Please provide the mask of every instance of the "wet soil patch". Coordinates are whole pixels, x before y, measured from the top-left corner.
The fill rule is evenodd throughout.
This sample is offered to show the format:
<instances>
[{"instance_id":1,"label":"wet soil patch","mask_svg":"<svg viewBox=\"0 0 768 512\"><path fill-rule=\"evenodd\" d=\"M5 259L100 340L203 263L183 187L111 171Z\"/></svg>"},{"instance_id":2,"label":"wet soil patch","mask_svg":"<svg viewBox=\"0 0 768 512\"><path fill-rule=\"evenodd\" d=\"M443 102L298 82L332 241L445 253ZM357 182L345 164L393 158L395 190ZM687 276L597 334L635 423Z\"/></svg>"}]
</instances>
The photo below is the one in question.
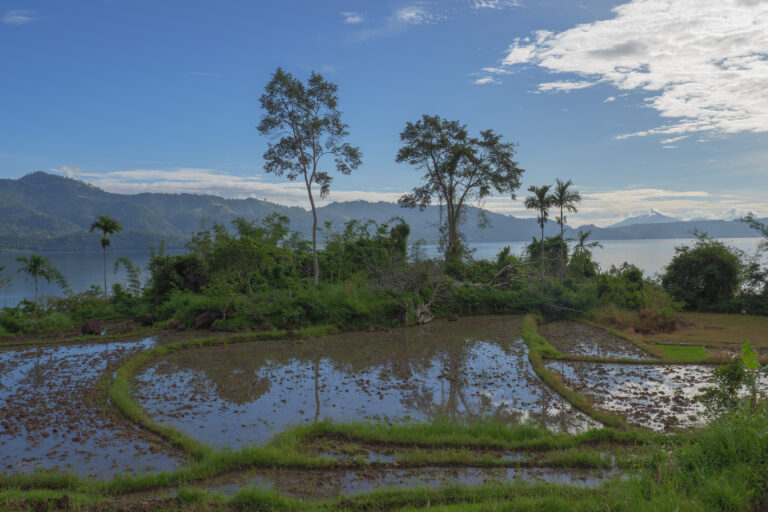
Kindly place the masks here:
<instances>
[{"instance_id":1,"label":"wet soil patch","mask_svg":"<svg viewBox=\"0 0 768 512\"><path fill-rule=\"evenodd\" d=\"M148 435L138 427L114 415L106 415L104 397L96 391L96 383L105 371L112 371L124 356L153 346L156 340L149 338L140 341L103 343L85 343L0 350L0 471L8 473L31 470L38 468L72 470L83 476L107 478L119 473L170 469L182 460L181 456L165 453L160 441Z\"/></svg>"},{"instance_id":2,"label":"wet soil patch","mask_svg":"<svg viewBox=\"0 0 768 512\"><path fill-rule=\"evenodd\" d=\"M539 327L539 333L555 348L564 354L572 355L611 358L648 359L654 358L625 339L611 334L602 329L593 326L571 321L559 321L545 324Z\"/></svg>"},{"instance_id":3,"label":"wet soil patch","mask_svg":"<svg viewBox=\"0 0 768 512\"><path fill-rule=\"evenodd\" d=\"M708 382L716 366L691 364L645 365L553 361L546 364L549 369L560 374L566 385L590 397L598 407L624 415L630 423L661 432L668 432L680 427L687 428L705 423L704 405L695 399L705 388L713 385ZM768 391L768 376L761 376L758 385L764 391Z\"/></svg>"},{"instance_id":4,"label":"wet soil patch","mask_svg":"<svg viewBox=\"0 0 768 512\"><path fill-rule=\"evenodd\" d=\"M576 432L600 426L543 384L530 367L525 343L519 339L521 316L491 317L462 318L459 322L440 321L418 328L398 329L387 332L341 334L313 340L269 341L209 347L173 353L156 361L137 375L134 396L155 420L172 424L190 436L218 446L236 447L266 442L276 433L292 425L323 420L401 422L446 418L459 420L497 418L510 421L536 421L558 431Z\"/></svg>"},{"instance_id":5,"label":"wet soil patch","mask_svg":"<svg viewBox=\"0 0 768 512\"><path fill-rule=\"evenodd\" d=\"M541 468L532 467L522 468L515 467L501 468L447 467L395 468L384 468L313 470L262 469L223 475L194 486L229 496L243 488L254 487L274 490L285 496L303 499L315 499L334 498L339 496L361 494L383 489L432 489L452 485L474 486L491 483L530 482L546 482L587 487L596 487L608 479L618 477L621 473L616 470ZM134 494L123 496L119 500L161 499L175 496L177 489L168 489L150 494Z\"/></svg>"}]
</instances>

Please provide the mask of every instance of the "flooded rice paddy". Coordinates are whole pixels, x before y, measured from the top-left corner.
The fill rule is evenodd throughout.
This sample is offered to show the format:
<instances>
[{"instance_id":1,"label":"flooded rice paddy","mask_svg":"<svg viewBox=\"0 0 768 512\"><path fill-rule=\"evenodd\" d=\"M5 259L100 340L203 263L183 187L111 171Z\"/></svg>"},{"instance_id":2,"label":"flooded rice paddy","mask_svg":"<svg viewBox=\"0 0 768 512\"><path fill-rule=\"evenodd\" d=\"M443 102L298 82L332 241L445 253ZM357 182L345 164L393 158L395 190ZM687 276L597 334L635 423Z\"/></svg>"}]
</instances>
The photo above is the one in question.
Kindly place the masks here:
<instances>
[{"instance_id":1,"label":"flooded rice paddy","mask_svg":"<svg viewBox=\"0 0 768 512\"><path fill-rule=\"evenodd\" d=\"M547 368L561 374L566 385L590 397L598 407L621 414L631 423L661 432L668 431L678 427L686 428L702 424L706 419L704 405L695 399L705 388L712 385L709 381L716 367L712 365L685 365L679 364L657 365L640 365L605 363L591 363L558 361L547 363ZM763 375L758 382L759 389L768 390L768 376Z\"/></svg>"},{"instance_id":2,"label":"flooded rice paddy","mask_svg":"<svg viewBox=\"0 0 768 512\"><path fill-rule=\"evenodd\" d=\"M556 431L579 432L601 425L570 405L536 376L528 359L528 348L520 338L521 316L463 317L458 322L440 321L421 327L372 332L348 333L311 340L258 341L177 351L152 361L137 373L133 389L134 397L153 419L170 425L210 445L235 449L250 444L262 444L287 427L319 421L406 423L440 419L459 422L489 419L534 422ZM111 412L99 379L111 374L125 356L156 346L155 338L138 341L62 345L0 349L0 473L28 472L36 468L58 468L97 478L108 478L119 473L149 472L172 469L184 463L183 455L169 452L163 442ZM495 458L496 468L466 467L412 467L396 446L337 449L331 444L306 445L307 454L337 460L341 470L296 470L261 468L218 476L197 484L209 490L229 494L245 486L272 488L288 496L317 498L361 493L383 488L431 488L451 484L473 485L490 482L543 481L590 487L620 475L616 469L548 468L542 454L474 451L474 456ZM598 407L624 415L631 423L661 431L701 424L705 410L695 398L707 385L715 366L548 361L545 366L562 376L564 384L590 397ZM540 333L563 354L648 360L650 356L630 343L594 327L572 322L556 322L541 326ZM175 489L153 491L153 496L173 496ZM759 385L768 389L768 376Z\"/></svg>"},{"instance_id":3,"label":"flooded rice paddy","mask_svg":"<svg viewBox=\"0 0 768 512\"><path fill-rule=\"evenodd\" d=\"M154 346L153 338L136 342L100 343L4 349L0 351L0 472L30 471L37 468L72 470L82 475L104 478L120 473L169 469L182 459L163 453L155 439L150 438L139 428L113 415L104 414L105 396L97 394L96 385L101 375L127 354Z\"/></svg>"},{"instance_id":4,"label":"flooded rice paddy","mask_svg":"<svg viewBox=\"0 0 768 512\"><path fill-rule=\"evenodd\" d=\"M322 420L404 422L441 418L469 420L493 417L511 421L536 421L558 431L576 432L600 426L592 419L571 407L564 399L544 385L534 372L527 358L527 345L519 338L520 317L473 317L454 322L438 321L423 327L370 333L348 333L301 343L280 341L221 346L178 352L160 359L137 375L135 396L148 413L161 422L172 424L187 434L213 444L235 448L248 444L261 444L289 426Z\"/></svg>"},{"instance_id":5,"label":"flooded rice paddy","mask_svg":"<svg viewBox=\"0 0 768 512\"><path fill-rule=\"evenodd\" d=\"M571 321L560 321L545 324L539 327L539 333L555 348L564 354L579 356L591 356L608 358L651 359L651 356L628 341L613 335L602 329L593 326Z\"/></svg>"}]
</instances>

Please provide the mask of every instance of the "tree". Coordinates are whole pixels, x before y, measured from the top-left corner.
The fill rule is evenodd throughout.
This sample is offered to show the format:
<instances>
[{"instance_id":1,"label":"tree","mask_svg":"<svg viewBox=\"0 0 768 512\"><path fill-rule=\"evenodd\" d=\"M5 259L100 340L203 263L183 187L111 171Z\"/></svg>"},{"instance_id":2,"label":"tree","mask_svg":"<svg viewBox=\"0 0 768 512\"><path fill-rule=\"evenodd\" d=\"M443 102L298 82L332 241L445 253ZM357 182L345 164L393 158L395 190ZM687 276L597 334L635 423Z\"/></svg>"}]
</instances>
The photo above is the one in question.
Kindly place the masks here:
<instances>
[{"instance_id":1,"label":"tree","mask_svg":"<svg viewBox=\"0 0 768 512\"><path fill-rule=\"evenodd\" d=\"M108 292L107 283L107 276L106 251L111 242L108 236L118 233L124 228L114 219L108 215L103 215L98 217L90 226L90 232L101 231L102 235L100 242L103 250L104 260L104 298L106 301Z\"/></svg>"},{"instance_id":2,"label":"tree","mask_svg":"<svg viewBox=\"0 0 768 512\"><path fill-rule=\"evenodd\" d=\"M689 309L727 312L735 308L734 298L741 285L743 268L740 251L708 237L704 234L697 234L698 238L693 247L684 246L676 247L676 254L666 268L662 278L662 285L666 291L676 299L684 302Z\"/></svg>"},{"instance_id":3,"label":"tree","mask_svg":"<svg viewBox=\"0 0 768 512\"><path fill-rule=\"evenodd\" d=\"M754 229L760 233L765 240L761 241L760 248L763 250L768 250L768 225L765 224L759 221L755 218L754 214L750 212L745 218L739 219L743 222L747 223L750 227Z\"/></svg>"},{"instance_id":4,"label":"tree","mask_svg":"<svg viewBox=\"0 0 768 512\"><path fill-rule=\"evenodd\" d=\"M480 137L470 137L465 126L456 121L443 120L438 116L423 115L421 119L414 123L408 122L400 135L402 146L397 152L396 163L406 162L423 171L423 184L399 199L398 203L403 207L419 207L422 211L435 199L447 212L441 228L445 246L445 258L447 262L455 261L461 258L461 247L459 227L464 219L466 203L473 201L479 202L493 193L508 194L515 200L515 191L520 185L520 178L523 171L514 160L516 144L502 141L502 137L491 130L480 131Z\"/></svg>"},{"instance_id":5,"label":"tree","mask_svg":"<svg viewBox=\"0 0 768 512\"><path fill-rule=\"evenodd\" d=\"M24 273L33 278L35 285L35 316L37 316L39 300L39 278L43 278L49 283L53 280L57 282L62 289L67 290L68 285L62 274L53 266L47 258L32 253L30 256L19 256L15 260L23 265L18 269L18 273Z\"/></svg>"},{"instance_id":6,"label":"tree","mask_svg":"<svg viewBox=\"0 0 768 512\"><path fill-rule=\"evenodd\" d=\"M306 187L313 218L312 243L313 250L314 286L318 287L319 267L317 256L317 240L318 220L312 187L317 184L320 188L320 197L324 198L329 194L332 177L320 167L321 158L327 155L334 156L336 171L346 175L361 165L360 149L342 141L348 135L347 126L341 122L341 113L338 109L337 85L324 80L321 75L313 72L306 84L281 69L277 68L260 99L261 106L266 112L258 126L259 133L279 140L269 143L268 150L264 153L265 171L280 176L285 175L292 182L301 176Z\"/></svg>"},{"instance_id":7,"label":"tree","mask_svg":"<svg viewBox=\"0 0 768 512\"><path fill-rule=\"evenodd\" d=\"M573 183L571 179L565 182L557 178L552 196L552 206L559 208L561 214L556 219L560 227L560 236L564 241L564 227L566 220L565 212L570 212L577 213L576 205L581 201L581 197L578 191L570 189ZM560 250L560 266L561 280L564 279L565 265L565 258L564 251Z\"/></svg>"},{"instance_id":8,"label":"tree","mask_svg":"<svg viewBox=\"0 0 768 512\"><path fill-rule=\"evenodd\" d=\"M574 256L578 254L591 254L591 249L596 248L604 248L600 242L596 241L587 242L587 240L591 234L591 230L586 231L578 230L578 239L575 247L573 252Z\"/></svg>"},{"instance_id":9,"label":"tree","mask_svg":"<svg viewBox=\"0 0 768 512\"><path fill-rule=\"evenodd\" d=\"M551 185L535 186L531 185L528 189L533 195L526 198L524 203L526 208L537 211L537 220L541 229L541 259L540 263L541 269L541 285L543 288L544 272L544 251L545 247L544 240L544 227L549 217L553 199L549 192Z\"/></svg>"}]
</instances>

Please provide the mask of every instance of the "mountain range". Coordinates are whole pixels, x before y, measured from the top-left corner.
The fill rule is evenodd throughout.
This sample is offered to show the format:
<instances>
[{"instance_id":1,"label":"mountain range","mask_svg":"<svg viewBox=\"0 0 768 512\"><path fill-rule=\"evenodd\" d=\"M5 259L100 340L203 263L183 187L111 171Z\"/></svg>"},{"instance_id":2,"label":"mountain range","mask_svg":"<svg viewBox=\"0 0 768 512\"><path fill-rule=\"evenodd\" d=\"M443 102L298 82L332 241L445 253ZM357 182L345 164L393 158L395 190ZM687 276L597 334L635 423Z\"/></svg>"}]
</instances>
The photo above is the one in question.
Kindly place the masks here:
<instances>
[{"instance_id":1,"label":"mountain range","mask_svg":"<svg viewBox=\"0 0 768 512\"><path fill-rule=\"evenodd\" d=\"M126 250L143 249L164 241L167 248L181 248L192 233L215 222L227 224L236 217L256 220L276 211L288 217L292 228L308 237L311 233L311 214L302 208L285 206L257 199L228 199L211 195L145 193L129 195L111 193L82 181L42 172L36 172L17 179L0 179L0 250L9 251L21 250L50 251L100 249L98 234L88 232L90 225L98 215L110 215L123 225L124 230L113 237L113 248ZM690 238L695 229L720 238L754 237L759 235L742 222L717 220L682 221L652 211L646 216L634 217L605 228L588 225L577 229L592 230L592 240ZM341 230L346 222L353 219L385 222L395 217L402 217L411 227L411 241L422 239L433 242L436 238L440 212L439 206L429 206L424 211L400 208L396 203L352 201L343 203L335 202L317 208L321 226L329 220L334 229ZM529 241L541 232L534 218L519 218L486 211L490 225L485 229L478 229L482 211L470 206L463 230L469 243L486 242ZM550 221L545 228L545 235L550 236L560 231L556 223ZM566 237L576 237L577 230L566 227Z\"/></svg>"}]
</instances>

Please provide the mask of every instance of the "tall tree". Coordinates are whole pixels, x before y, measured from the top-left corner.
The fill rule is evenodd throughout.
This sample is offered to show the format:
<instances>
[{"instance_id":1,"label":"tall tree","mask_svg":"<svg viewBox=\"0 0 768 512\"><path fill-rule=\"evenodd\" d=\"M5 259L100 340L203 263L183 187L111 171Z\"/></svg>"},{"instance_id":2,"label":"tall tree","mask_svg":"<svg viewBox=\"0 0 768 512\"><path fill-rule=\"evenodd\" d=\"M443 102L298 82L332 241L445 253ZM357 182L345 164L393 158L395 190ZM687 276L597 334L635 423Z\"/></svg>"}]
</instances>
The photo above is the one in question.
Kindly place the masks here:
<instances>
[{"instance_id":1,"label":"tall tree","mask_svg":"<svg viewBox=\"0 0 768 512\"><path fill-rule=\"evenodd\" d=\"M565 182L557 178L552 195L552 205L560 209L560 214L556 219L560 227L561 242L565 244L564 235L564 227L566 220L566 212L577 213L576 205L582 200L579 192L571 189L573 183L571 179ZM561 282L564 278L565 270L565 257L562 245L561 244L560 255L560 266Z\"/></svg>"},{"instance_id":2,"label":"tall tree","mask_svg":"<svg viewBox=\"0 0 768 512\"><path fill-rule=\"evenodd\" d=\"M575 247L574 248L574 255L587 254L591 254L591 249L596 248L603 248L602 244L598 241L593 241L587 242L587 240L591 234L591 230L588 230L585 232L579 229L578 234L578 239Z\"/></svg>"},{"instance_id":3,"label":"tall tree","mask_svg":"<svg viewBox=\"0 0 768 512\"><path fill-rule=\"evenodd\" d=\"M107 300L107 276L106 251L111 242L108 237L119 232L124 228L114 219L108 215L103 215L98 217L90 226L90 232L101 231L102 235L100 242L103 250L104 260L104 299Z\"/></svg>"},{"instance_id":4,"label":"tall tree","mask_svg":"<svg viewBox=\"0 0 768 512\"><path fill-rule=\"evenodd\" d=\"M324 199L329 194L332 177L319 166L322 157L328 155L334 157L336 171L346 175L361 165L361 154L359 149L343 141L348 134L346 125L341 121L341 113L338 109L337 85L324 80L320 74L312 72L306 84L278 67L259 100L265 112L258 126L259 133L272 137L264 156L266 172L286 176L292 182L301 176L306 187L313 219L312 242L313 246L314 286L318 287L319 267L317 255L317 238L318 220L312 187L317 184L320 188L320 197Z\"/></svg>"},{"instance_id":5,"label":"tall tree","mask_svg":"<svg viewBox=\"0 0 768 512\"><path fill-rule=\"evenodd\" d=\"M549 194L552 185L535 186L531 185L528 189L533 195L526 197L524 205L528 209L537 211L537 220L541 229L541 253L540 257L541 277L541 285L543 289L544 271L544 227L549 218L551 208L553 201L552 195Z\"/></svg>"},{"instance_id":6,"label":"tall tree","mask_svg":"<svg viewBox=\"0 0 768 512\"><path fill-rule=\"evenodd\" d=\"M53 280L57 282L62 289L67 290L68 285L62 274L53 266L47 258L36 254L31 254L28 256L19 256L15 260L23 265L18 269L18 273L24 273L33 278L35 285L35 315L37 317L39 300L39 278L43 278L49 283Z\"/></svg>"},{"instance_id":7,"label":"tall tree","mask_svg":"<svg viewBox=\"0 0 768 512\"><path fill-rule=\"evenodd\" d=\"M448 121L436 116L423 115L421 119L414 123L408 122L400 135L402 145L395 160L399 163L406 162L423 171L422 184L400 198L397 202L404 207L418 207L422 210L433 201L437 201L447 212L441 228L446 248L445 261L454 261L461 258L460 226L464 218L466 203L473 201L479 202L493 193L508 194L515 200L515 191L520 187L520 177L524 171L514 160L516 144L502 141L502 137L491 130L480 131L480 137L469 137L466 126L457 121Z\"/></svg>"}]
</instances>

